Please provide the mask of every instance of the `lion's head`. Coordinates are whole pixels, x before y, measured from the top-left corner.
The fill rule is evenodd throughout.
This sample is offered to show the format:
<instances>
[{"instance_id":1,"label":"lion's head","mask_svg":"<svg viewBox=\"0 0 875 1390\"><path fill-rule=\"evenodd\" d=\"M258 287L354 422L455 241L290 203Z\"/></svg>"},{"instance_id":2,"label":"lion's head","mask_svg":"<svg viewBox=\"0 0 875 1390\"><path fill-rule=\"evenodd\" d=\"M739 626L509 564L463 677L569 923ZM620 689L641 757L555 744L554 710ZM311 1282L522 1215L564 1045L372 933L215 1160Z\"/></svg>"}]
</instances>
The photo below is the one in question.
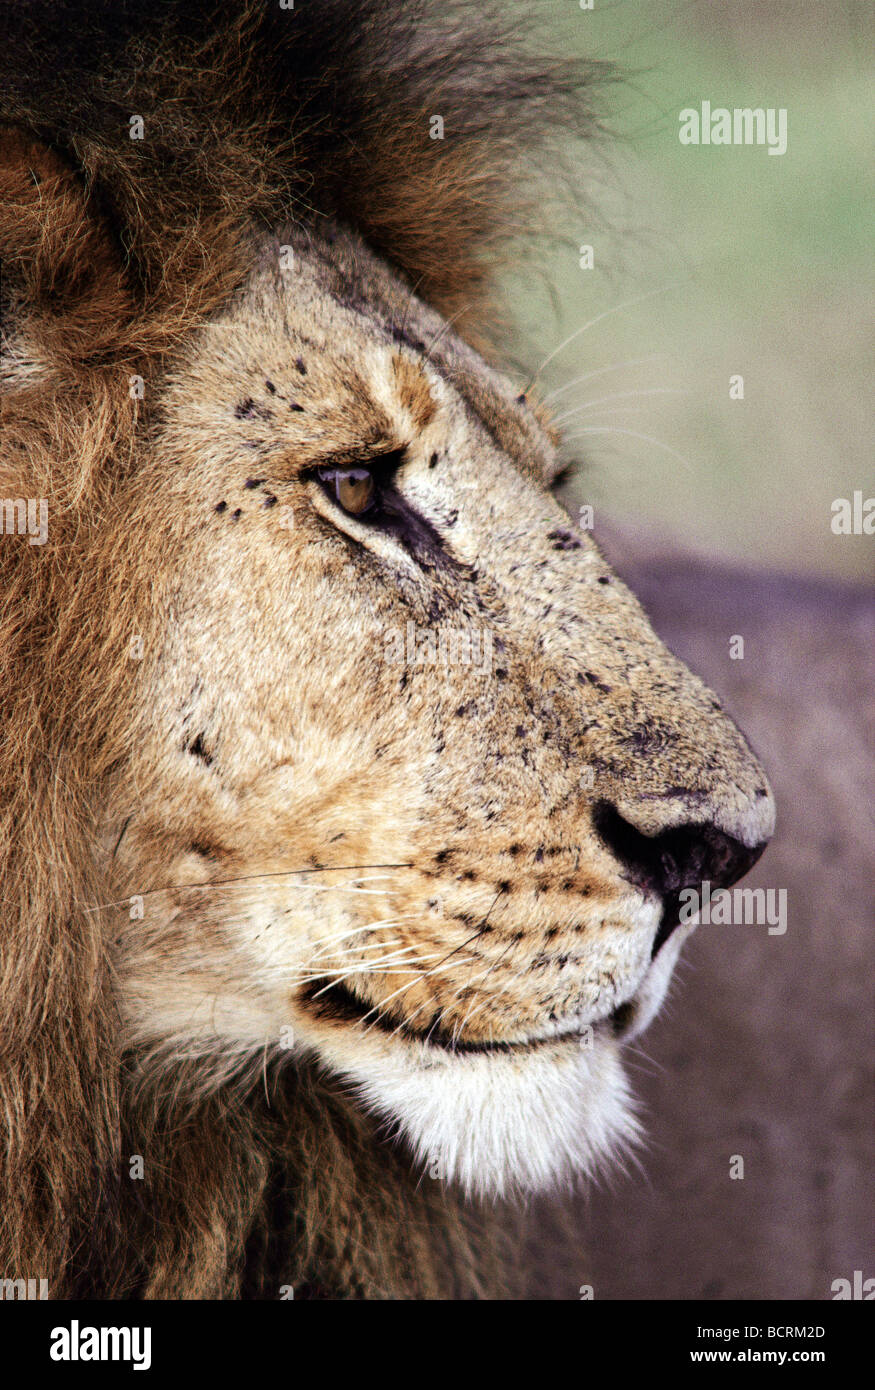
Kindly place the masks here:
<instances>
[{"instance_id":1,"label":"lion's head","mask_svg":"<svg viewBox=\"0 0 875 1390\"><path fill-rule=\"evenodd\" d=\"M6 977L19 1055L40 1050L45 1084L105 1067L172 1087L181 1063L201 1093L259 1082L263 1065L314 1057L407 1140L416 1157L477 1194L534 1189L591 1164L634 1133L621 1051L660 1007L687 926L678 924L682 889L733 882L756 860L772 830L774 806L762 769L712 693L660 644L633 596L551 494L561 443L535 398L487 363L450 322L465 281L463 257L448 264L445 296L433 258L353 212L338 196L322 216L282 213L283 180L269 226L260 205L235 220L220 197L200 199L198 228L161 204L138 230L146 308L117 252L113 216L131 225L130 153L82 152L96 186L122 187L109 215L54 154L17 131L6 136L7 238L16 271L7 301L7 427L3 495L49 498L48 544L0 537L16 606L6 638L4 675L12 704L5 871L31 940ZM441 152L431 186L471 177L469 150L455 171ZM168 273L154 277L155 223L165 216ZM401 198L390 171L400 136L380 152L387 202ZM114 1146L112 1105L97 1123L105 1155ZM39 1023L67 1011L56 1035L40 1042ZM84 1130L69 1153L96 1143Z\"/></svg>"},{"instance_id":2,"label":"lion's head","mask_svg":"<svg viewBox=\"0 0 875 1390\"><path fill-rule=\"evenodd\" d=\"M119 502L116 524L138 539L140 571L155 576L135 695L136 738L127 775L112 800L107 843L115 843L115 897L148 894L144 919L120 913L117 966L128 1043L190 1055L261 1058L263 1049L313 1052L404 1132L418 1153L477 1191L538 1185L603 1151L630 1130L619 1045L643 1027L662 999L685 928L678 929L678 892L689 885L729 883L750 867L771 832L773 809L763 772L711 693L658 642L637 602L549 493L557 447L534 409L352 236L340 231L318 244L266 237L248 284L189 344L165 389L156 437Z\"/></svg>"}]
</instances>

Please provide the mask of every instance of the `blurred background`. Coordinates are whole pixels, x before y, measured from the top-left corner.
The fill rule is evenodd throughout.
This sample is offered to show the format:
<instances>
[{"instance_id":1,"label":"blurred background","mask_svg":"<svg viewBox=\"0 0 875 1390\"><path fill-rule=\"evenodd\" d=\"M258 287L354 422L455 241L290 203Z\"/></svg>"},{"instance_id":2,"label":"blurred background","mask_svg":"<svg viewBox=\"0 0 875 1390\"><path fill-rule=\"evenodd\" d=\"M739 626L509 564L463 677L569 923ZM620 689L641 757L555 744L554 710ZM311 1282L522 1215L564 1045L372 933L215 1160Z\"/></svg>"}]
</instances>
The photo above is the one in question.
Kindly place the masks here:
<instances>
[{"instance_id":1,"label":"blurred background","mask_svg":"<svg viewBox=\"0 0 875 1390\"><path fill-rule=\"evenodd\" d=\"M526 360L536 365L570 335L597 318L546 364L538 386L569 435L568 457L585 462L565 496L568 505L593 504L596 522L614 520L656 531L667 545L772 568L860 581L872 575L873 538L831 533L831 504L837 497L875 496L871 422L873 40L875 9L870 0L597 0L591 12L574 0L514 0L522 14L538 17L559 52L616 61L627 79L606 93L612 138L597 154L574 154L592 220L560 221L543 276L519 264L509 273L507 286ZM681 146L678 112L705 99L716 105L787 108L788 148L782 156L769 156L766 147ZM730 400L730 376L743 376L744 400ZM579 247L593 246L594 268L581 269Z\"/></svg>"},{"instance_id":2,"label":"blurred background","mask_svg":"<svg viewBox=\"0 0 875 1390\"><path fill-rule=\"evenodd\" d=\"M533 1221L532 1260L539 1297L573 1299L590 1283L597 1299L830 1299L834 1281L872 1270L875 1093L871 1062L875 1026L873 746L875 742L875 608L871 587L875 537L831 532L832 501L875 496L872 419L872 0L597 0L591 12L574 0L535 0L536 10L560 52L616 61L628 75L607 93L614 139L572 157L591 220L558 213L544 275L523 259L506 276L516 319L520 373L546 359L538 387L568 439L567 456L580 464L562 492L570 511L591 504L596 538L642 601L658 633L714 688L762 758L777 796L777 834L745 885L787 892L787 935L743 925L699 928L687 946L667 1006L626 1060L648 1135L639 1156L574 1202L540 1204ZM788 152L770 157L765 147L684 147L678 141L678 112L707 100L715 106L787 108ZM730 659L730 635L744 635L744 660ZM729 399L733 375L744 377L744 400ZM583 245L593 246L594 268L579 265ZM731 1163L744 1159L744 1181L733 1180Z\"/></svg>"}]
</instances>

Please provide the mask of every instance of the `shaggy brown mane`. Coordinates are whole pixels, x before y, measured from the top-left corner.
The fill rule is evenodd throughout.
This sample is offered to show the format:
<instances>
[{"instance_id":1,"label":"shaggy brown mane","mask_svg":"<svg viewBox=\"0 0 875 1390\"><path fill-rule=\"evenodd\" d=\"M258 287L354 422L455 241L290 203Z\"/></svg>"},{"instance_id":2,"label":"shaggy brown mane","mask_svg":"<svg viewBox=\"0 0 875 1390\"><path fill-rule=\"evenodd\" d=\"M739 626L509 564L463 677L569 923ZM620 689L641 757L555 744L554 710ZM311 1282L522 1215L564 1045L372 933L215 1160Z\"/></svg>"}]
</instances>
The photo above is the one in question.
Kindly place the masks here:
<instances>
[{"instance_id":1,"label":"shaggy brown mane","mask_svg":"<svg viewBox=\"0 0 875 1390\"><path fill-rule=\"evenodd\" d=\"M564 126L585 134L594 126L586 95L598 72L527 58L517 35L477 6L440 13L387 1L298 0L292 12L272 4L70 4L2 1L0 20L0 229L4 363L0 498L48 498L53 520L43 547L0 537L0 679L3 737L0 752L0 1278L48 1278L51 1295L276 1296L279 1285L343 1296L476 1296L486 1289L481 1236L475 1265L469 1219L435 1183L418 1187L396 1157L371 1153L372 1124L307 1072L268 1078L271 1096L230 1088L196 1101L184 1069L149 1074L120 1056L102 905L111 895L96 865L95 830L102 800L130 745L128 641L147 621L148 584L132 583L131 540L112 526L114 490L127 471L162 370L185 335L232 291L245 269L246 221L349 222L447 316L479 303L499 244L522 229L515 181L523 148L542 147ZM393 1164L407 1214L383 1210L387 1164ZM130 1159L146 1155L146 1181L128 1181ZM446 139L429 139L429 116L443 116ZM332 1288L310 1286L325 1267L339 1272ZM145 402L130 399L129 377L146 382ZM130 116L145 120L145 139L129 139ZM466 329L475 334L482 319L470 310Z\"/></svg>"}]
</instances>

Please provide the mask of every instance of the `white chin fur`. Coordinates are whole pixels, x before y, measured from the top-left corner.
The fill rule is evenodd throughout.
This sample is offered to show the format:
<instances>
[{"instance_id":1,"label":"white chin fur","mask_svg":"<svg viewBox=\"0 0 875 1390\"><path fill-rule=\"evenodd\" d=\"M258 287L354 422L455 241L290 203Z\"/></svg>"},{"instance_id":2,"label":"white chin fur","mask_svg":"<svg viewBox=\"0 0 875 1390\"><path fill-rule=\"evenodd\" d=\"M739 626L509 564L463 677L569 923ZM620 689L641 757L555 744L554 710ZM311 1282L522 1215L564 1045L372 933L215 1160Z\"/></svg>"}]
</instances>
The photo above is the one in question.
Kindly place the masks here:
<instances>
[{"instance_id":1,"label":"white chin fur","mask_svg":"<svg viewBox=\"0 0 875 1390\"><path fill-rule=\"evenodd\" d=\"M597 1037L590 1047L581 1048L573 1041L544 1045L528 1052L443 1054L429 1048L370 1037L363 1048L361 1038L354 1058L346 1047L319 1046L325 1062L351 1080L363 1105L386 1118L407 1141L429 1175L458 1183L472 1196L491 1197L538 1192L581 1174L592 1174L606 1158L627 1147L639 1134L631 1108L631 1099L614 1042Z\"/></svg>"}]
</instances>

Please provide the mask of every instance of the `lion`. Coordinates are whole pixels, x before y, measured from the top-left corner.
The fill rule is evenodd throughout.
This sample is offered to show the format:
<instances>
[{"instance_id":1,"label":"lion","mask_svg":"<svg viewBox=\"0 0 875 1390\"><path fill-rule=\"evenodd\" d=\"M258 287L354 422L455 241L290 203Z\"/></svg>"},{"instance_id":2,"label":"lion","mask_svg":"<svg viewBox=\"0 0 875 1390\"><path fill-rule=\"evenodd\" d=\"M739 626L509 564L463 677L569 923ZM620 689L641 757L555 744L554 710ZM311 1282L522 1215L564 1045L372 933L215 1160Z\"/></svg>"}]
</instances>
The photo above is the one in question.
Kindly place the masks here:
<instances>
[{"instance_id":1,"label":"lion","mask_svg":"<svg viewBox=\"0 0 875 1390\"><path fill-rule=\"evenodd\" d=\"M680 921L684 889L732 884L757 860L774 829L774 802L764 771L716 697L656 638L639 603L553 496L563 445L530 384L517 381L494 352L487 280L505 237L535 205L520 192L522 151L541 164L564 128L595 134L594 99L610 72L535 58L490 14L322 0L317 7L226 3L217 19L173 3L142 22L126 3L6 7L2 49L3 450L0 489L14 523L3 532L2 1011L2 1277L47 1279L51 1297L454 1298L516 1296L513 1202L590 1173L635 1141L638 1126L621 1055L658 1010L691 921ZM47 504L45 535L29 529L29 503Z\"/></svg>"}]
</instances>

